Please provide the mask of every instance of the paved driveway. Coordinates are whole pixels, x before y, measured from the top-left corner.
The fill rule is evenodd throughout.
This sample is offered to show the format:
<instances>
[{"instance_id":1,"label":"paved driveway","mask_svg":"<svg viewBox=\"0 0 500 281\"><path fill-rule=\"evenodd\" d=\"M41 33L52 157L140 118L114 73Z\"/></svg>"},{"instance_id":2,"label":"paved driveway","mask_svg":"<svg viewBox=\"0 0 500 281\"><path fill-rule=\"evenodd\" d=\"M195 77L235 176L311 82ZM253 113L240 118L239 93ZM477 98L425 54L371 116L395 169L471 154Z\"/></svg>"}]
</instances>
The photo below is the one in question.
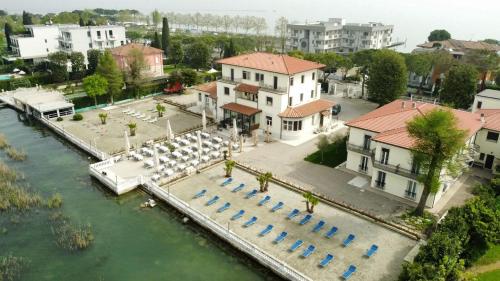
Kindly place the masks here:
<instances>
[{"instance_id":1,"label":"paved driveway","mask_svg":"<svg viewBox=\"0 0 500 281\"><path fill-rule=\"evenodd\" d=\"M360 116L371 111L372 111L378 107L378 105L374 103L361 99L344 98L338 95L334 95L322 94L320 98L331 100L338 104L340 104L342 108L341 112L338 116L340 120L347 121Z\"/></svg>"}]
</instances>

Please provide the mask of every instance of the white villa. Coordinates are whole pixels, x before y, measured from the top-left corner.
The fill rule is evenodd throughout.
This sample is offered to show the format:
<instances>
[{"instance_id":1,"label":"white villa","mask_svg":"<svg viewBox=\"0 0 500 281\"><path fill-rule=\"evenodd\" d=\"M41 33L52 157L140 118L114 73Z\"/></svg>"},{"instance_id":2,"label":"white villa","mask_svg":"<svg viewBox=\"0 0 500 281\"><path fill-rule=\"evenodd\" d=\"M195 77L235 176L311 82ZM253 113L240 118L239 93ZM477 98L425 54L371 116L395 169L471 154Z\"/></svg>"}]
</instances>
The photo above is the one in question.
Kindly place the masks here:
<instances>
[{"instance_id":1,"label":"white villa","mask_svg":"<svg viewBox=\"0 0 500 281\"><path fill-rule=\"evenodd\" d=\"M215 116L218 121L227 126L232 125L232 119L236 119L238 128L244 133L249 133L256 129L268 130L274 138L286 140L297 139L330 126L333 102L320 99L320 85L317 81L320 69L325 65L284 55L256 52L223 59L218 61L222 66L222 79L217 81L216 90L217 95L203 94L211 99L208 103L216 111ZM207 103L207 99L200 101ZM210 104L215 101L215 106Z\"/></svg>"},{"instance_id":2,"label":"white villa","mask_svg":"<svg viewBox=\"0 0 500 281\"><path fill-rule=\"evenodd\" d=\"M125 28L121 26L106 25L100 26L82 26L70 24L64 25L29 25L25 26L27 34L11 36L12 49L15 55L6 59L13 60L17 59L28 60L32 60L36 62L46 59L48 55L55 52L62 51L69 53L74 52L81 52L85 57L85 61L87 64L87 50L94 49L102 50L115 47L126 44L125 32Z\"/></svg>"},{"instance_id":3,"label":"white villa","mask_svg":"<svg viewBox=\"0 0 500 281\"><path fill-rule=\"evenodd\" d=\"M215 82L210 82L194 86L193 89L197 96L197 105L201 110L205 110L207 114L217 120L217 82L213 81Z\"/></svg>"},{"instance_id":4,"label":"white villa","mask_svg":"<svg viewBox=\"0 0 500 281\"><path fill-rule=\"evenodd\" d=\"M418 166L414 164L411 149L413 142L406 130L406 123L413 118L440 106L428 103L396 100L373 111L346 123L349 128L348 153L346 167L351 170L371 176L370 186L375 189L383 191L398 197L406 199L410 202L418 202L424 187L416 181L420 171ZM453 114L457 117L459 128L467 131L466 150L464 154L470 165L477 152L476 139L476 134L484 124L479 114L452 109ZM450 187L456 179L452 178L442 171L441 176L441 186L438 192L430 195L427 203L427 207L433 207Z\"/></svg>"}]
</instances>

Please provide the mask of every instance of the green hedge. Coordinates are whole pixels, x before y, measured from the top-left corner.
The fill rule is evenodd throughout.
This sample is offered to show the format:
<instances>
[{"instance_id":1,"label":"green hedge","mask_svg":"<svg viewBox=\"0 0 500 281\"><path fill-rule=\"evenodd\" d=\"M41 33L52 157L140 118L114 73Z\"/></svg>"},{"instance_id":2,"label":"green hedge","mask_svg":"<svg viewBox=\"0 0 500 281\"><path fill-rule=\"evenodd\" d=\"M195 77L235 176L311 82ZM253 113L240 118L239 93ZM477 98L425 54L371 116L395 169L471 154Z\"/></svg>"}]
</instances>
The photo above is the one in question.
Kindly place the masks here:
<instances>
[{"instance_id":1,"label":"green hedge","mask_svg":"<svg viewBox=\"0 0 500 281\"><path fill-rule=\"evenodd\" d=\"M9 80L1 81L0 82L0 90L11 91L9 90L14 90L17 88L16 85L28 84L28 82L30 86L35 86L36 84L40 85L44 85L49 84L51 80L49 75L44 73L44 74L39 73L41 74L28 75L21 78L17 78Z\"/></svg>"}]
</instances>

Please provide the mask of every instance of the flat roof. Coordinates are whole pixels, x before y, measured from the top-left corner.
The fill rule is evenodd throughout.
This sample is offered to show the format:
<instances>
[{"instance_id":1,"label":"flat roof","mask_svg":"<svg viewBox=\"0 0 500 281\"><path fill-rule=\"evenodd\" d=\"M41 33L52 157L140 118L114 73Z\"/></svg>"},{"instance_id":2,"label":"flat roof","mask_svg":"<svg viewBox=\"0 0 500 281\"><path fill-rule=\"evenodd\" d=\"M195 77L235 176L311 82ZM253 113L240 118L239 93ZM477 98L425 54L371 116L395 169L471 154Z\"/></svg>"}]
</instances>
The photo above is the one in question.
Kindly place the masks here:
<instances>
[{"instance_id":1,"label":"flat roof","mask_svg":"<svg viewBox=\"0 0 500 281\"><path fill-rule=\"evenodd\" d=\"M64 108L73 107L73 103L67 102L62 92L40 88L34 87L30 88L20 88L6 93L13 99L18 101L42 112L50 111Z\"/></svg>"}]
</instances>

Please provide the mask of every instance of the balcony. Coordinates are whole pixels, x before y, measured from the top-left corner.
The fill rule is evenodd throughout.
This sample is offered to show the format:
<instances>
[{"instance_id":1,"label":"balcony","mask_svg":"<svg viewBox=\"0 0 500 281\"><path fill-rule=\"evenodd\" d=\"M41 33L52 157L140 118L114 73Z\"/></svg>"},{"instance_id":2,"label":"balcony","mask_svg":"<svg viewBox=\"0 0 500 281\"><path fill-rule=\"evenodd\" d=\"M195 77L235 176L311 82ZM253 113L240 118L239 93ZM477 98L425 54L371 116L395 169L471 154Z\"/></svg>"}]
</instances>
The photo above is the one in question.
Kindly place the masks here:
<instances>
[{"instance_id":1,"label":"balcony","mask_svg":"<svg viewBox=\"0 0 500 281\"><path fill-rule=\"evenodd\" d=\"M377 161L373 161L373 167L382 170L399 175L405 177L409 178L414 179L416 180L419 174L415 171L409 170L410 169L401 168L399 164L398 165L386 164L376 160Z\"/></svg>"},{"instance_id":2,"label":"balcony","mask_svg":"<svg viewBox=\"0 0 500 281\"><path fill-rule=\"evenodd\" d=\"M287 93L287 88L285 87L281 87L279 86L276 88L272 85L267 84L262 81L258 81L258 86L264 91L275 93ZM230 77L225 76L224 75L220 81L226 83L233 84L235 85L239 83L243 83L248 81L250 80L244 80L240 78L235 78L231 79Z\"/></svg>"},{"instance_id":3,"label":"balcony","mask_svg":"<svg viewBox=\"0 0 500 281\"><path fill-rule=\"evenodd\" d=\"M380 189L384 190L385 186L386 182L385 184L385 181L381 181L377 180L375 182L375 186Z\"/></svg>"},{"instance_id":4,"label":"balcony","mask_svg":"<svg viewBox=\"0 0 500 281\"><path fill-rule=\"evenodd\" d=\"M374 149L365 148L364 146L360 146L349 143L347 145L347 149L358 153L366 155L372 157L374 154Z\"/></svg>"},{"instance_id":5,"label":"balcony","mask_svg":"<svg viewBox=\"0 0 500 281\"><path fill-rule=\"evenodd\" d=\"M358 165L358 171L362 173L367 174L368 170L368 166L363 167L362 165Z\"/></svg>"}]
</instances>

